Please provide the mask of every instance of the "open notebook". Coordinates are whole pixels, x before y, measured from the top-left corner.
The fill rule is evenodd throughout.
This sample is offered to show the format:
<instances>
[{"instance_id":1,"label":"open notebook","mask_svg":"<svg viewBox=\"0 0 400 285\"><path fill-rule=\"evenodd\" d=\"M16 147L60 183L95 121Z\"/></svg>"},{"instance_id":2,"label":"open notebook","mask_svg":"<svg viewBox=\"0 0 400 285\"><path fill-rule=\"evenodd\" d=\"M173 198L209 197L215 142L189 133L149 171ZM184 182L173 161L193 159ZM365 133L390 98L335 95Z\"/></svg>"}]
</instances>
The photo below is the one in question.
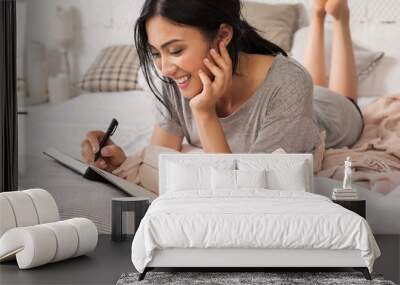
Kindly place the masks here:
<instances>
[{"instance_id":1,"label":"open notebook","mask_svg":"<svg viewBox=\"0 0 400 285\"><path fill-rule=\"evenodd\" d=\"M149 191L142 187L112 174L108 172L91 165L89 165L62 152L54 148L49 148L42 153L52 158L64 166L80 174L85 177L87 176L85 174L88 168L92 170L96 174L98 174L97 179L89 178L92 180L108 182L116 187L121 190L132 196L139 197L144 197L154 199L157 197L153 192Z\"/></svg>"}]
</instances>

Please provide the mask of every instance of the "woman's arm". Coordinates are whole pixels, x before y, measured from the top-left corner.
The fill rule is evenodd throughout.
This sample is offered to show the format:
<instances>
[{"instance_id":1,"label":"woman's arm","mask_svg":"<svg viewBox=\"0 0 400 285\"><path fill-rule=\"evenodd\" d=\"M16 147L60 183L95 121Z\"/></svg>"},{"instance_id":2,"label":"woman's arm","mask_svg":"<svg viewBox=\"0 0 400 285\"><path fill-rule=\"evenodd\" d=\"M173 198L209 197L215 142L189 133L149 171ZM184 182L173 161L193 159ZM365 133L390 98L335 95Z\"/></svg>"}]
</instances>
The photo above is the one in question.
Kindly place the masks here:
<instances>
[{"instance_id":1,"label":"woman's arm","mask_svg":"<svg viewBox=\"0 0 400 285\"><path fill-rule=\"evenodd\" d=\"M218 118L217 113L213 112L202 114L193 112L197 125L200 139L204 152L209 153L232 153L226 139L224 132Z\"/></svg>"},{"instance_id":2,"label":"woman's arm","mask_svg":"<svg viewBox=\"0 0 400 285\"><path fill-rule=\"evenodd\" d=\"M190 106L192 110L194 118L198 127L199 137L204 151L211 153L231 153L231 151L227 141L222 127L219 121L216 111L216 103L220 98L228 89L232 82L232 63L224 42L220 41L219 48L220 54L213 49L210 50L210 54L213 61L210 61L208 58L204 59L204 64L214 76L213 82L203 70L199 70L199 76L202 82L203 86L202 92L190 100Z\"/></svg>"},{"instance_id":3,"label":"woman's arm","mask_svg":"<svg viewBox=\"0 0 400 285\"><path fill-rule=\"evenodd\" d=\"M170 148L179 151L181 151L183 138L175 134L163 130L157 123L154 128L150 143L152 145L160 146Z\"/></svg>"}]
</instances>

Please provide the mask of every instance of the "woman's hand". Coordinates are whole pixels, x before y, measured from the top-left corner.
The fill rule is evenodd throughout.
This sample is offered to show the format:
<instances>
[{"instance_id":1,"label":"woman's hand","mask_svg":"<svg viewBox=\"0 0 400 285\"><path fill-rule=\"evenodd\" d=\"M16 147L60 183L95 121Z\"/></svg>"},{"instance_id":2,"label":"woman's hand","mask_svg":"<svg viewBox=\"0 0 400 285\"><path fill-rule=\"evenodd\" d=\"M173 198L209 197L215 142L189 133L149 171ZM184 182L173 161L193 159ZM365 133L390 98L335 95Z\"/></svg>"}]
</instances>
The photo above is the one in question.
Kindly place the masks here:
<instances>
[{"instance_id":1,"label":"woman's hand","mask_svg":"<svg viewBox=\"0 0 400 285\"><path fill-rule=\"evenodd\" d=\"M232 62L228 52L223 42L222 41L219 45L220 54L212 48L210 54L213 62L207 58L204 59L204 63L214 77L213 82L203 70L199 70L199 76L202 82L203 86L202 92L191 99L189 104L194 113L205 114L215 113L216 105L217 101L226 93L232 82Z\"/></svg>"},{"instance_id":2,"label":"woman's hand","mask_svg":"<svg viewBox=\"0 0 400 285\"><path fill-rule=\"evenodd\" d=\"M99 144L101 140L105 133L103 131L95 130L87 133L86 138L82 141L81 146L81 153L83 158L85 159L86 163L91 164L106 171L111 172L117 168L126 160L126 156L123 150L118 146L113 143L111 139L108 140L106 144L101 150L101 156L94 162L95 154L99 149Z\"/></svg>"}]
</instances>

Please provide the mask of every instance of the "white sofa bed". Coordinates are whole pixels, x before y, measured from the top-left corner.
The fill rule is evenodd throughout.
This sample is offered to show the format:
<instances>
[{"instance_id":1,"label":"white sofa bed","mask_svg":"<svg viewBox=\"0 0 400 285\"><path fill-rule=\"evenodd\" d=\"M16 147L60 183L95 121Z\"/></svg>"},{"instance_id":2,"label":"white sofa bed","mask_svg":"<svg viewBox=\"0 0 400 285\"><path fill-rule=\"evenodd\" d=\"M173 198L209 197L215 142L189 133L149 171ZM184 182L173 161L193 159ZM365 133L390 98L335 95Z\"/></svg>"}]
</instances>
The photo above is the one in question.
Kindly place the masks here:
<instances>
[{"instance_id":1,"label":"white sofa bed","mask_svg":"<svg viewBox=\"0 0 400 285\"><path fill-rule=\"evenodd\" d=\"M132 261L137 270L142 273L138 279L143 279L147 271L154 268L189 267L234 267L239 269L261 267L353 267L362 270L368 280L375 260L380 252L367 222L360 216L334 203L327 198L313 193L312 155L306 154L185 154L171 155L160 155L159 165L160 173L160 195L150 206L136 233L132 245Z\"/></svg>"}]
</instances>

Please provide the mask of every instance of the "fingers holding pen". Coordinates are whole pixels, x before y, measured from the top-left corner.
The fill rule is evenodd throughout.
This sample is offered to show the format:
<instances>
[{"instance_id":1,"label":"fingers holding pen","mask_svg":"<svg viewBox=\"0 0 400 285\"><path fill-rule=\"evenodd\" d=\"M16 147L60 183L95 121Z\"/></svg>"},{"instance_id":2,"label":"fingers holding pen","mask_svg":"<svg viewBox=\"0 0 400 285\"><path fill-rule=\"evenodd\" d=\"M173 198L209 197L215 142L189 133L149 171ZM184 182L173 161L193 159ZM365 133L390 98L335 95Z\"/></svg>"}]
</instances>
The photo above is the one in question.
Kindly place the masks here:
<instances>
[{"instance_id":1,"label":"fingers holding pen","mask_svg":"<svg viewBox=\"0 0 400 285\"><path fill-rule=\"evenodd\" d=\"M98 151L99 151L100 147L100 142L103 137L106 134L102 131L96 130L95 131L91 131L87 133L85 139L82 141L81 146L81 154L82 156L88 164L94 164L99 167L103 169L106 164L103 159L101 160L100 161L101 157L95 162L95 156ZM113 145L113 142L109 139L106 144L107 145ZM102 152L100 154L103 156Z\"/></svg>"},{"instance_id":2,"label":"fingers holding pen","mask_svg":"<svg viewBox=\"0 0 400 285\"><path fill-rule=\"evenodd\" d=\"M82 141L81 146L81 155L84 159L86 163L91 164L94 162L94 155L93 148L88 139L86 139Z\"/></svg>"}]
</instances>

